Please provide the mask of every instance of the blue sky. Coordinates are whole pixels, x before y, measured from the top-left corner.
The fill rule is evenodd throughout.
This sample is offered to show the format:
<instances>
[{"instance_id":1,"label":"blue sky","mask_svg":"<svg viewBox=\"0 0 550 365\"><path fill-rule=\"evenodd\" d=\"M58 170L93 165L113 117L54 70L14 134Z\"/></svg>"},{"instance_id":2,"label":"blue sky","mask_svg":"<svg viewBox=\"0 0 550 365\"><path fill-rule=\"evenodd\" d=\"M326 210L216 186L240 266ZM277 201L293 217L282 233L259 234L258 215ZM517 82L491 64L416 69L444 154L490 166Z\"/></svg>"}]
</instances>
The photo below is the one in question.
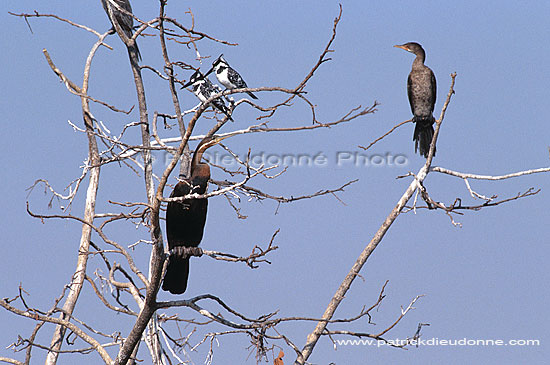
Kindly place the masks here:
<instances>
[{"instance_id":1,"label":"blue sky","mask_svg":"<svg viewBox=\"0 0 550 365\"><path fill-rule=\"evenodd\" d=\"M325 155L328 163L322 166L292 166L278 180L256 180L255 185L274 195L297 196L359 180L337 196L345 205L330 195L280 206L272 202L241 202L239 206L248 219L239 221L223 197L212 198L202 248L246 255L255 244L266 245L273 233L280 228L271 264L252 271L243 265L223 263L206 258L192 259L189 289L185 297L211 292L250 317L280 309L280 316L320 316L354 261L410 183L394 177L418 170L425 161L413 152L412 125L406 124L365 154L406 156L406 164L374 166L337 165L337 153L354 153L399 122L411 118L405 87L413 56L391 46L415 40L423 45L438 82L437 117L449 89L451 72L458 73L453 97L440 133L435 165L463 172L497 175L549 165L550 130L546 113L550 70L548 50L550 5L543 2L494 4L465 1L454 4L428 1L402 2L343 2L343 13L329 62L322 65L306 89L321 121L334 121L356 106L379 102L378 111L352 123L314 132L236 136L226 144L238 153L285 154ZM426 294L387 338L403 338L413 335L419 322L431 324L423 329L423 339L540 339L540 346L462 347L427 346L405 350L359 346L339 346L335 351L328 338L322 338L310 360L316 364L352 364L388 362L399 364L450 363L545 363L550 339L546 312L549 302L547 259L550 255L549 176L540 174L498 182L469 181L477 192L507 198L532 187L543 189L536 196L456 217L463 228L454 227L443 212L422 210L400 216L367 263L336 314L339 318L353 316L365 305L374 303L384 282L389 280L383 305L374 315L375 327L363 321L349 326L355 331L378 332L390 324L416 295ZM48 209L49 196L40 187L29 193L26 189L42 177L60 191L80 174L79 168L88 153L85 136L72 130L67 121L82 125L79 99L69 93L47 66L41 51L45 47L66 75L79 83L85 58L95 37L51 19L30 19L32 34L24 20L9 15L6 11L53 13L104 32L110 26L99 1L45 2L34 0L0 5L5 32L0 56L4 131L1 209L3 240L1 297L14 297L20 282L30 294L27 303L47 311L73 272L81 226L72 222L49 221L44 224L26 214L26 199L33 211L51 214L59 212L57 201ZM190 1L181 6L171 0L167 13L189 25L188 8L192 8L197 29L238 44L237 48L203 41L200 54L216 57L222 52L251 86L295 86L313 66L329 38L338 2L256 2ZM112 35L107 41L115 50L102 49L95 58L90 94L127 110L137 102L125 51L119 39ZM128 201L144 199L143 181L124 168L113 165L102 169L98 210L113 211L107 200ZM131 321L103 310L88 288L75 315L95 323L101 330L128 332ZM431 173L425 183L433 199L449 204L457 197L474 204L461 180ZM253 354L247 359L249 342L245 336L220 337L213 363L255 363ZM0 311L2 348L30 333L34 323ZM145 73L150 118L154 110L172 112L168 89L149 73ZM307 105L298 104L272 118L272 127L311 124ZM123 125L138 118L136 109L126 118L93 105L94 114L116 134ZM122 224L107 232L126 246L149 237L145 230ZM160 69L162 63L157 40L152 37L138 39L144 62ZM256 123L257 113L243 105L235 114L236 122L223 127L226 132ZM314 324L300 323L280 327L300 348ZM134 13L143 20L158 15L157 2L133 2ZM170 56L208 69L209 60L201 66L188 48L171 46ZM138 263L146 272L149 247L142 245L135 250ZM179 95L185 108L197 105L194 95L182 89ZM70 212L83 212L84 188ZM260 93L260 104L278 100L274 94ZM196 131L203 134L213 122L203 118ZM195 363L203 363L206 348L190 356ZM213 169L213 180L228 178L220 169ZM163 137L177 137L176 129L161 131ZM52 328L47 328L40 339L49 343ZM179 310L180 316L199 318L189 310ZM93 354L78 363L98 363ZM45 353L35 350L35 362L41 362ZM290 349L284 346L288 363L294 359ZM0 356L20 357L3 348ZM160 292L162 301L175 298ZM162 163L156 162L155 171L161 173ZM137 132L127 137L138 142ZM102 266L97 261L89 273ZM68 357L59 363L75 363ZM220 147L210 153L224 153ZM86 310L91 305L99 312Z\"/></svg>"}]
</instances>

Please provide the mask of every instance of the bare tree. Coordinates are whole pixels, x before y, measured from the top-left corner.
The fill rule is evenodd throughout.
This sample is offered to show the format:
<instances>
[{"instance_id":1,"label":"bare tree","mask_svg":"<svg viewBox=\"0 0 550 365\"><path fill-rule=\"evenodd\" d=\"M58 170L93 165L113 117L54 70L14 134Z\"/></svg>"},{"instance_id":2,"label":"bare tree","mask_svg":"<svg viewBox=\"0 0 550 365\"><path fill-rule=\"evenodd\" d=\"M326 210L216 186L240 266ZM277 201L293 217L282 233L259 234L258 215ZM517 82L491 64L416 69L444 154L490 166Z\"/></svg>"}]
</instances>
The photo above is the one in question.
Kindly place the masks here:
<instances>
[{"instance_id":1,"label":"bare tree","mask_svg":"<svg viewBox=\"0 0 550 365\"><path fill-rule=\"evenodd\" d=\"M345 110L337 120L322 123L318 118L315 101L307 97L307 85L321 65L328 61L342 15L341 6L325 46L313 61L310 71L291 88L268 86L220 91L189 110L182 108L177 90L197 64L208 58L200 52L203 42L212 42L228 46L236 45L196 29L192 12L186 13L190 26L165 14L166 0L159 0L159 16L147 21L138 18L112 0L106 0L120 12L132 17L137 26L131 37L115 23L113 27L128 49L129 63L135 87L140 120L124 124L119 134L112 133L109 124L96 119L92 110L108 110L115 115L126 116L131 112L88 94L89 81L94 72L93 58L104 47L111 48L106 42L108 32L102 34L87 26L50 14L13 14L28 22L30 18L53 18L98 37L86 61L80 85L66 76L46 49L44 55L51 69L70 92L80 98L82 110L82 125L71 124L72 128L87 135L88 156L80 175L73 181L68 195L61 194L44 179L37 180L33 187L41 185L50 191L51 197L64 202L62 214L40 214L27 202L27 213L40 220L61 219L82 225L76 268L70 282L65 285L49 310L40 309L28 304L22 286L17 297L0 299L0 305L13 314L35 321L35 328L29 336L22 336L11 346L14 351L25 351L24 361L1 357L1 361L17 364L30 362L34 348L47 351L46 363L55 364L61 355L69 353L96 354L107 364L126 364L142 360L143 352L138 352L140 344L146 344L151 362L155 364L188 363L191 352L200 346L207 347L206 363L212 363L216 338L231 335L244 335L250 339L258 362L271 356L275 364L281 364L288 349L295 354L296 364L305 364L322 335L332 339L337 336L367 337L387 342L386 336L414 306L423 295L416 296L390 324L373 333L336 329L365 318L371 323L372 311L379 307L385 297L386 282L373 303L368 303L352 318L334 318L336 310L367 260L399 215L417 209L443 210L456 225L454 217L463 210L478 210L536 194L534 189L500 200L495 196L487 197L474 191L468 182L473 179L500 180L535 173L550 172L549 167L502 176L484 176L455 172L446 168L432 166L432 159L440 129L453 94L456 74L451 74L451 85L439 118L426 163L416 174L408 174L412 181L382 225L357 259L328 305L322 317L302 316L282 317L272 309L265 309L262 315L253 318L230 306L225 299L208 293L187 299L160 302L157 297L167 257L174 252L165 251L161 221L166 202L192 199L224 197L238 218L245 218L240 211L241 201L271 200L281 204L343 192L354 180L337 187L318 186L313 192L298 193L293 189L286 195L277 195L257 187L256 182L262 179L273 185L286 170L276 165L253 165L249 156L242 158L227 144L221 145L234 159L239 168L232 170L213 164L227 179L210 181L217 189L202 195L196 194L168 199L165 190L179 163L180 174L189 175L191 142L215 135L225 136L227 142L240 135L254 135L277 132L291 133L300 132L314 133L319 130L355 122L376 112L377 103ZM143 188L142 201L98 201L101 170L115 164L127 167L127 179L135 183L139 177ZM207 256L215 260L242 263L254 269L271 261L270 255L277 247L277 232L268 232L266 242L250 248L250 254L237 254L200 248L185 250L188 256ZM470 197L482 200L480 204L466 205L458 198L448 205L431 198L423 183L431 171L463 179ZM114 314L131 318L132 326L128 333L121 333L115 315L108 331L97 323L76 318L75 312L82 290L94 292L102 306ZM162 81L170 93L173 111L148 110L143 75L147 71ZM256 121L238 129L222 114L212 113L211 103L218 98L227 99L231 112L246 105L257 113ZM159 69L138 60L136 41L143 34L155 37L159 42L163 67ZM272 127L281 109L292 108L296 102L304 103L311 111L311 119L290 127ZM310 322L316 326L305 340L290 338L279 325L298 322ZM130 230L140 226L150 234L131 244L115 239L110 228L115 226L120 230ZM160 175L154 175L152 151L163 151L173 156ZM277 102L270 104L244 98L236 101L232 98L244 92L276 94ZM146 246L150 253L147 271L138 263L133 251L136 246ZM163 138L158 128L159 119L167 126L175 120L179 134ZM56 325L48 345L35 340L48 322ZM182 333L178 326L183 323L205 328L205 333L195 342L191 338L196 330ZM169 49L183 46L189 49L189 60L172 60ZM215 123L205 135L196 134L195 125L205 119L212 119ZM77 197L85 200L83 216L72 215L70 206ZM187 314L169 315L164 309L182 307L200 320L186 318ZM408 121L404 121L370 144L365 150ZM409 338L411 342L420 336L421 323ZM78 194L87 180L88 186L84 198ZM418 196L425 202L425 206L418 205ZM139 130L140 140L135 139L135 129ZM414 195L413 205L406 206ZM405 347L407 342L396 347Z\"/></svg>"}]
</instances>

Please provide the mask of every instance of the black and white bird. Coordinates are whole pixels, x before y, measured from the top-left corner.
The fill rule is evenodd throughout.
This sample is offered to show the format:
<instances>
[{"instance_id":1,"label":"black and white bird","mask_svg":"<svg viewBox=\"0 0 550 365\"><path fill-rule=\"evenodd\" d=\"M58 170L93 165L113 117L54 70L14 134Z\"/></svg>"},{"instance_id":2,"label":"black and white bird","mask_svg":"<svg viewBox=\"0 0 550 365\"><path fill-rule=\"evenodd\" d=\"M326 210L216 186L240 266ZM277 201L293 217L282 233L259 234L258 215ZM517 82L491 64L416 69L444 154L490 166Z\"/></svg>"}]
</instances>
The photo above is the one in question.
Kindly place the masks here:
<instances>
[{"instance_id":1,"label":"black and white bird","mask_svg":"<svg viewBox=\"0 0 550 365\"><path fill-rule=\"evenodd\" d=\"M101 0L104 9L107 14L110 21L112 25L112 30L116 33L116 28L115 23L118 25L128 39L132 38L133 34L133 17L129 14L133 14L132 9L129 0ZM139 60L141 60L140 52L136 42L134 42L136 52ZM127 12L124 12L120 10L116 7L117 6ZM117 5L115 7L112 3Z\"/></svg>"},{"instance_id":2,"label":"black and white bird","mask_svg":"<svg viewBox=\"0 0 550 365\"><path fill-rule=\"evenodd\" d=\"M215 71L216 76L219 82L225 87L230 90L234 89L247 88L248 86L239 73L232 68L223 57L223 53L213 62L211 70L207 74L207 76L210 72ZM247 92L248 95L254 99L259 99L251 92Z\"/></svg>"},{"instance_id":3,"label":"black and white bird","mask_svg":"<svg viewBox=\"0 0 550 365\"><path fill-rule=\"evenodd\" d=\"M213 84L198 70L191 76L191 77L188 83L181 88L185 88L189 86L193 86L193 91L200 101L204 103L213 95L222 91L218 86ZM222 98L220 97L213 100L211 104L227 116L229 120L234 121L231 117L229 109L226 106Z\"/></svg>"}]
</instances>

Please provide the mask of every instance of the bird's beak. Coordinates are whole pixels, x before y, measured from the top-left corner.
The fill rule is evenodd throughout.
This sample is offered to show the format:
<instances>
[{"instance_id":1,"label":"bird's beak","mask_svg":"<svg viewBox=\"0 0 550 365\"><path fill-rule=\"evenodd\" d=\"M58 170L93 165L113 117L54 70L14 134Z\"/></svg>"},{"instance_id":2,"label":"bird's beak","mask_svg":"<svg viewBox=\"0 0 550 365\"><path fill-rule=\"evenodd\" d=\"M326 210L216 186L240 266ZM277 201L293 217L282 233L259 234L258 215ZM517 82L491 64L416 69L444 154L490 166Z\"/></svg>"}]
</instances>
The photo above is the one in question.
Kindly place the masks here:
<instances>
[{"instance_id":1,"label":"bird's beak","mask_svg":"<svg viewBox=\"0 0 550 365\"><path fill-rule=\"evenodd\" d=\"M187 83L180 88L183 89L184 89L188 87L193 83L191 81Z\"/></svg>"},{"instance_id":2,"label":"bird's beak","mask_svg":"<svg viewBox=\"0 0 550 365\"><path fill-rule=\"evenodd\" d=\"M409 51L408 48L407 48L403 45L394 45L394 47L403 49L404 50Z\"/></svg>"},{"instance_id":3,"label":"bird's beak","mask_svg":"<svg viewBox=\"0 0 550 365\"><path fill-rule=\"evenodd\" d=\"M214 67L211 67L211 68L208 72L204 74L204 77L207 77L211 72L212 74L212 72L214 69Z\"/></svg>"},{"instance_id":4,"label":"bird's beak","mask_svg":"<svg viewBox=\"0 0 550 365\"><path fill-rule=\"evenodd\" d=\"M233 135L226 135L224 136L214 136L213 140L211 142L211 146L219 143L223 140L232 136Z\"/></svg>"}]
</instances>

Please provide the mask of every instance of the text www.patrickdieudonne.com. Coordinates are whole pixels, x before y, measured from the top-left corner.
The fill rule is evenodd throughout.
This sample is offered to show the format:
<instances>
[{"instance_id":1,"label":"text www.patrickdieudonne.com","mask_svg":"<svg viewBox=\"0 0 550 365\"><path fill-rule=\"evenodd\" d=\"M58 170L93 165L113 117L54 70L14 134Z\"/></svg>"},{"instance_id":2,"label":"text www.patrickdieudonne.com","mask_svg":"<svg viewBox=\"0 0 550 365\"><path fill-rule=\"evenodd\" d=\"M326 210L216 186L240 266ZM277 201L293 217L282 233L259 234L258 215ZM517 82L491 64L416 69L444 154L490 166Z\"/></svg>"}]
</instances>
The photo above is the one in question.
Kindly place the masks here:
<instances>
[{"instance_id":1,"label":"text www.patrickdieudonne.com","mask_svg":"<svg viewBox=\"0 0 550 365\"><path fill-rule=\"evenodd\" d=\"M365 339L356 339L334 340L338 346L373 346L377 347L390 346L445 346L450 347L473 346L540 346L540 340L534 339L512 339L508 340L498 339L472 339L468 338L454 339L448 339L433 338L429 339L391 339L387 340Z\"/></svg>"}]
</instances>

